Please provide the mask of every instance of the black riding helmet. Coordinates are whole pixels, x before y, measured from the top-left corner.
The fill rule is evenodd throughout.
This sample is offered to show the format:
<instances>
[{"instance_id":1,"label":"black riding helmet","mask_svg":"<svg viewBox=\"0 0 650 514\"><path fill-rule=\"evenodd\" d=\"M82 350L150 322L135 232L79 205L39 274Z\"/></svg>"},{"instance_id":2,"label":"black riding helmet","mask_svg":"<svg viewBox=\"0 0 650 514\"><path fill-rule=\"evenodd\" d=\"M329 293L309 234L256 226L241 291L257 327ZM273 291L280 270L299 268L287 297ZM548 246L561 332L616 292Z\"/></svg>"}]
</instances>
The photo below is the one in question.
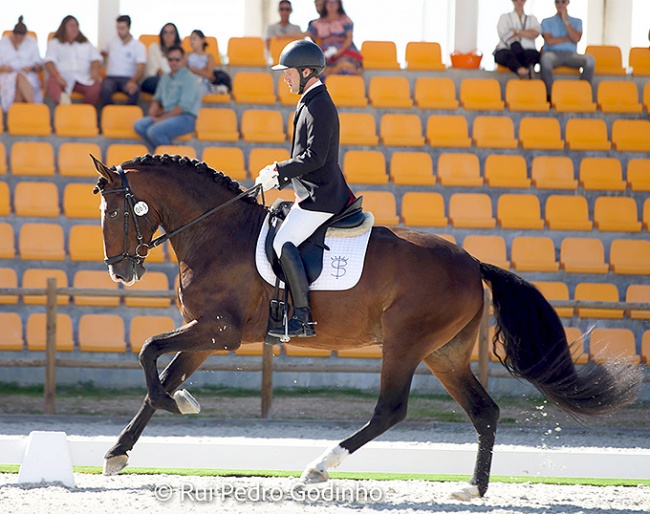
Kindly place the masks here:
<instances>
[{"instance_id":1,"label":"black riding helmet","mask_svg":"<svg viewBox=\"0 0 650 514\"><path fill-rule=\"evenodd\" d=\"M319 46L312 42L307 40L298 40L290 43L285 46L280 55L278 64L272 67L273 70L282 70L292 68L296 68L300 76L300 83L299 94L303 93L306 84L310 78L319 76L325 68L325 58L323 53ZM307 67L313 71L306 77L304 78L301 71Z\"/></svg>"}]
</instances>

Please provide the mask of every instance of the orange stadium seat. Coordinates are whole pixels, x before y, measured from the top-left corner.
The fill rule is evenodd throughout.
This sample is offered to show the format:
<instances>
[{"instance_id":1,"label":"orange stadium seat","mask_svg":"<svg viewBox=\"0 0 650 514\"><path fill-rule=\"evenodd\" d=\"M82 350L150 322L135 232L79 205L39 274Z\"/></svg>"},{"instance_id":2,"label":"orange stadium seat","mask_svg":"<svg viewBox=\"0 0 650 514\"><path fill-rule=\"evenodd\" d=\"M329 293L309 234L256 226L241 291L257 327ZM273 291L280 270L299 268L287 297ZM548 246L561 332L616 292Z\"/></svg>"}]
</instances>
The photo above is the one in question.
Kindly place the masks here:
<instances>
[{"instance_id":1,"label":"orange stadium seat","mask_svg":"<svg viewBox=\"0 0 650 514\"><path fill-rule=\"evenodd\" d=\"M264 348L264 343L248 343L246 344L242 344L238 349L234 351L234 354L238 356L262 356ZM280 354L280 345L273 345L273 355L276 356Z\"/></svg>"},{"instance_id":2,"label":"orange stadium seat","mask_svg":"<svg viewBox=\"0 0 650 514\"><path fill-rule=\"evenodd\" d=\"M73 104L69 105L57 105L54 112L54 126L56 135L60 137L97 137L99 130L97 124L97 110L94 105L88 104Z\"/></svg>"},{"instance_id":3,"label":"orange stadium seat","mask_svg":"<svg viewBox=\"0 0 650 514\"><path fill-rule=\"evenodd\" d=\"M277 64L279 61L279 57L282 51L286 45L295 40L302 39L302 35L300 34L290 34L275 36L270 39L269 46L269 53L273 64Z\"/></svg>"},{"instance_id":4,"label":"orange stadium seat","mask_svg":"<svg viewBox=\"0 0 650 514\"><path fill-rule=\"evenodd\" d=\"M646 240L618 239L614 239L610 246L610 265L615 274L650 275L650 241Z\"/></svg>"},{"instance_id":5,"label":"orange stadium seat","mask_svg":"<svg viewBox=\"0 0 650 514\"><path fill-rule=\"evenodd\" d=\"M63 207L64 215L68 218L75 218L98 219L100 216L100 200L99 195L93 195L93 185L82 183L70 183L65 185L63 195Z\"/></svg>"},{"instance_id":6,"label":"orange stadium seat","mask_svg":"<svg viewBox=\"0 0 650 514\"><path fill-rule=\"evenodd\" d=\"M0 258L7 259L13 259L16 253L15 238L13 227L10 223L0 222Z\"/></svg>"},{"instance_id":7,"label":"orange stadium seat","mask_svg":"<svg viewBox=\"0 0 650 514\"><path fill-rule=\"evenodd\" d=\"M575 174L573 162L569 156L537 156L533 158L531 170L531 179L534 186L539 189L553 189L576 190L578 186L578 182L575 178Z\"/></svg>"},{"instance_id":8,"label":"orange stadium seat","mask_svg":"<svg viewBox=\"0 0 650 514\"><path fill-rule=\"evenodd\" d=\"M350 348L341 350L337 350L337 354L339 358L365 358L378 359L382 358L382 349L381 345L371 345L355 348Z\"/></svg>"},{"instance_id":9,"label":"orange stadium seat","mask_svg":"<svg viewBox=\"0 0 650 514\"><path fill-rule=\"evenodd\" d=\"M399 217L397 214L395 197L391 191L359 191L356 196L363 196L364 210L372 212L375 218L375 225L395 226L399 224Z\"/></svg>"},{"instance_id":10,"label":"orange stadium seat","mask_svg":"<svg viewBox=\"0 0 650 514\"><path fill-rule=\"evenodd\" d=\"M453 79L446 77L418 77L415 82L414 91L414 103L421 109L452 110L456 110L459 106L459 102L456 97L456 88Z\"/></svg>"},{"instance_id":11,"label":"orange stadium seat","mask_svg":"<svg viewBox=\"0 0 650 514\"><path fill-rule=\"evenodd\" d=\"M597 363L601 363L610 360L623 360L632 364L638 364L640 361L640 355L636 353L636 345L634 335L631 329L623 328L595 328L590 335L589 352L590 359Z\"/></svg>"},{"instance_id":12,"label":"orange stadium seat","mask_svg":"<svg viewBox=\"0 0 650 514\"><path fill-rule=\"evenodd\" d=\"M166 274L160 271L149 271L138 281L130 287L130 290L147 291L170 291L169 281ZM127 297L123 300L127 307L149 307L166 308L171 305L171 298L147 297Z\"/></svg>"},{"instance_id":13,"label":"orange stadium seat","mask_svg":"<svg viewBox=\"0 0 650 514\"><path fill-rule=\"evenodd\" d=\"M559 269L559 264L556 258L555 247L553 241L550 237L534 237L518 236L513 239L511 246L511 259L513 268L518 271L524 272L528 271L551 272L557 272Z\"/></svg>"},{"instance_id":14,"label":"orange stadium seat","mask_svg":"<svg viewBox=\"0 0 650 514\"><path fill-rule=\"evenodd\" d=\"M284 343L283 348L284 352L287 357L331 357L332 351L330 350L306 347Z\"/></svg>"},{"instance_id":15,"label":"orange stadium seat","mask_svg":"<svg viewBox=\"0 0 650 514\"><path fill-rule=\"evenodd\" d=\"M501 228L510 229L534 229L541 230L544 226L544 222L541 216L541 211L539 199L535 194L501 194L498 200L497 207L497 219Z\"/></svg>"},{"instance_id":16,"label":"orange stadium seat","mask_svg":"<svg viewBox=\"0 0 650 514\"><path fill-rule=\"evenodd\" d=\"M382 116L380 122L380 139L384 145L391 146L402 146L419 147L424 145L424 137L422 134L422 125L420 116L416 114L397 114L389 113Z\"/></svg>"},{"instance_id":17,"label":"orange stadium seat","mask_svg":"<svg viewBox=\"0 0 650 514\"><path fill-rule=\"evenodd\" d=\"M61 214L59 203L59 193L56 184L52 182L20 182L16 184L14 192L14 211L17 216L40 217L57 217Z\"/></svg>"},{"instance_id":18,"label":"orange stadium seat","mask_svg":"<svg viewBox=\"0 0 650 514\"><path fill-rule=\"evenodd\" d=\"M627 287L625 301L629 303L643 303L650 304L650 284L632 284ZM650 311L646 310L626 310L627 315L632 319L643 319L647 320L650 319Z\"/></svg>"},{"instance_id":19,"label":"orange stadium seat","mask_svg":"<svg viewBox=\"0 0 650 514\"><path fill-rule=\"evenodd\" d=\"M521 119L519 127L519 138L522 148L529 150L563 150L565 145L561 135L561 129L559 120L555 118L529 117L525 117Z\"/></svg>"},{"instance_id":20,"label":"orange stadium seat","mask_svg":"<svg viewBox=\"0 0 650 514\"><path fill-rule=\"evenodd\" d=\"M30 351L46 351L46 313L35 313L28 316L26 324L26 335L27 349ZM72 351L74 347L72 319L68 314L56 314L56 326L55 345L57 351Z\"/></svg>"},{"instance_id":21,"label":"orange stadium seat","mask_svg":"<svg viewBox=\"0 0 650 514\"><path fill-rule=\"evenodd\" d=\"M139 119L143 117L143 112L141 107L137 105L107 105L102 108L100 125L102 134L106 138L129 139L139 139L140 137L134 130L134 123Z\"/></svg>"},{"instance_id":22,"label":"orange stadium seat","mask_svg":"<svg viewBox=\"0 0 650 514\"><path fill-rule=\"evenodd\" d=\"M79 349L83 352L113 352L122 353L126 351L126 345L124 321L122 316L113 314L84 314L80 317L78 331Z\"/></svg>"},{"instance_id":23,"label":"orange stadium seat","mask_svg":"<svg viewBox=\"0 0 650 514\"><path fill-rule=\"evenodd\" d=\"M69 256L72 261L91 261L102 262L104 258L103 237L100 225L74 225L70 228L69 239Z\"/></svg>"},{"instance_id":24,"label":"orange stadium seat","mask_svg":"<svg viewBox=\"0 0 650 514\"><path fill-rule=\"evenodd\" d=\"M223 173L236 180L246 180L247 174L244 159L244 154L242 149L238 147L230 147L215 146L211 147L206 147L203 151L202 160L212 168Z\"/></svg>"},{"instance_id":25,"label":"orange stadium seat","mask_svg":"<svg viewBox=\"0 0 650 514\"><path fill-rule=\"evenodd\" d=\"M540 290L540 291L547 300L569 300L569 292L567 284L565 282L553 281L532 281L531 283ZM573 308L560 308L554 307L559 316L571 318L573 315Z\"/></svg>"},{"instance_id":26,"label":"orange stadium seat","mask_svg":"<svg viewBox=\"0 0 650 514\"><path fill-rule=\"evenodd\" d=\"M234 109L226 108L208 108L202 107L199 111L196 122L196 136L199 141L216 141L235 142L239 140L239 133L237 127L237 117Z\"/></svg>"},{"instance_id":27,"label":"orange stadium seat","mask_svg":"<svg viewBox=\"0 0 650 514\"><path fill-rule=\"evenodd\" d=\"M118 284L112 280L109 274L103 270L77 270L73 278L73 287L83 289L102 289L114 291L118 291ZM120 296L97 296L75 295L73 299L74 304L78 306L93 306L97 307L102 306L116 307L120 305Z\"/></svg>"},{"instance_id":28,"label":"orange stadium seat","mask_svg":"<svg viewBox=\"0 0 650 514\"><path fill-rule=\"evenodd\" d=\"M440 43L435 42L422 42L424 41L414 42L412 41L407 43L405 53L406 69L410 70L429 71L445 71L446 67L442 62L442 55Z\"/></svg>"},{"instance_id":29,"label":"orange stadium seat","mask_svg":"<svg viewBox=\"0 0 650 514\"><path fill-rule=\"evenodd\" d=\"M332 75L327 78L327 88L334 103L339 107L366 107L368 103L365 90L365 83L363 77L350 75ZM294 103L297 103L297 97Z\"/></svg>"},{"instance_id":30,"label":"orange stadium seat","mask_svg":"<svg viewBox=\"0 0 650 514\"><path fill-rule=\"evenodd\" d=\"M638 213L636 201L630 197L620 197L600 196L595 200L594 209L594 223L596 228L601 231L637 232L641 232L641 223L638 218Z\"/></svg>"},{"instance_id":31,"label":"orange stadium seat","mask_svg":"<svg viewBox=\"0 0 650 514\"><path fill-rule=\"evenodd\" d=\"M495 235L467 235L464 239L463 244L463 248L474 257L480 261L506 269L510 269L510 261L507 260L506 247L505 241L503 237Z\"/></svg>"},{"instance_id":32,"label":"orange stadium seat","mask_svg":"<svg viewBox=\"0 0 650 514\"><path fill-rule=\"evenodd\" d=\"M629 65L632 69L632 76L650 76L650 48L646 47L631 47L629 53Z\"/></svg>"},{"instance_id":33,"label":"orange stadium seat","mask_svg":"<svg viewBox=\"0 0 650 514\"><path fill-rule=\"evenodd\" d=\"M242 138L245 142L285 143L286 137L283 124L282 113L274 110L265 110L247 109L242 113L240 126Z\"/></svg>"},{"instance_id":34,"label":"orange stadium seat","mask_svg":"<svg viewBox=\"0 0 650 514\"><path fill-rule=\"evenodd\" d=\"M253 148L248 155L248 170L251 177L256 177L262 168L272 163L287 160L290 158L289 149L281 147L279 148Z\"/></svg>"},{"instance_id":35,"label":"orange stadium seat","mask_svg":"<svg viewBox=\"0 0 650 514\"><path fill-rule=\"evenodd\" d=\"M646 199L643 205L642 223L644 228L649 231L650 231L650 198Z\"/></svg>"},{"instance_id":36,"label":"orange stadium seat","mask_svg":"<svg viewBox=\"0 0 650 514\"><path fill-rule=\"evenodd\" d=\"M20 258L24 260L48 260L61 261L65 260L64 238L63 230L61 226L57 224L43 223L25 223L20 228L18 244Z\"/></svg>"},{"instance_id":37,"label":"orange stadium seat","mask_svg":"<svg viewBox=\"0 0 650 514\"><path fill-rule=\"evenodd\" d=\"M548 112L550 108L549 102L547 101L545 84L540 80L525 80L511 79L506 83L505 101L507 108L511 111L540 112Z\"/></svg>"},{"instance_id":38,"label":"orange stadium seat","mask_svg":"<svg viewBox=\"0 0 650 514\"><path fill-rule=\"evenodd\" d=\"M650 191L650 159L644 158L633 158L628 161L627 168L627 183L632 191L642 191L646 192Z\"/></svg>"},{"instance_id":39,"label":"orange stadium seat","mask_svg":"<svg viewBox=\"0 0 650 514\"><path fill-rule=\"evenodd\" d=\"M557 112L595 112L597 104L592 101L593 96L592 89L590 82L581 80L560 80L553 81L551 92L551 103Z\"/></svg>"},{"instance_id":40,"label":"orange stadium seat","mask_svg":"<svg viewBox=\"0 0 650 514\"><path fill-rule=\"evenodd\" d=\"M480 166L477 154L463 153L441 153L438 160L437 173L439 183L446 186L481 187L483 184L483 178L480 173Z\"/></svg>"},{"instance_id":41,"label":"orange stadium seat","mask_svg":"<svg viewBox=\"0 0 650 514\"><path fill-rule=\"evenodd\" d=\"M339 113L340 127L340 145L347 145L374 146L378 144L378 138L374 115L370 113L346 113Z\"/></svg>"},{"instance_id":42,"label":"orange stadium seat","mask_svg":"<svg viewBox=\"0 0 650 514\"><path fill-rule=\"evenodd\" d=\"M585 364L589 361L589 356L587 352L585 352L584 336L578 327L565 327L566 338L570 346L570 351L575 364Z\"/></svg>"},{"instance_id":43,"label":"orange stadium seat","mask_svg":"<svg viewBox=\"0 0 650 514\"><path fill-rule=\"evenodd\" d=\"M274 93L274 86L272 74L268 72L249 72L239 71L234 76L232 83L232 94L236 103L245 104L274 105L277 99Z\"/></svg>"},{"instance_id":44,"label":"orange stadium seat","mask_svg":"<svg viewBox=\"0 0 650 514\"><path fill-rule=\"evenodd\" d=\"M110 166L121 164L125 162L133 160L134 157L146 155L150 152L144 144L129 144L113 143L108 145L106 152L106 164ZM93 168L92 171L95 176L97 172Z\"/></svg>"},{"instance_id":45,"label":"orange stadium seat","mask_svg":"<svg viewBox=\"0 0 650 514\"><path fill-rule=\"evenodd\" d=\"M492 202L490 196L484 193L455 193L451 195L449 203L449 219L453 227L458 228L495 228L496 224L496 220L493 216Z\"/></svg>"},{"instance_id":46,"label":"orange stadium seat","mask_svg":"<svg viewBox=\"0 0 650 514\"><path fill-rule=\"evenodd\" d=\"M7 130L9 135L18 136L50 136L52 131L50 121L50 110L47 104L27 103L13 103L9 108L7 114Z\"/></svg>"},{"instance_id":47,"label":"orange stadium seat","mask_svg":"<svg viewBox=\"0 0 650 514\"><path fill-rule=\"evenodd\" d=\"M642 105L639 101L639 95L637 86L634 82L622 81L602 81L598 84L597 95L597 103L600 110L605 113L638 113L642 112Z\"/></svg>"},{"instance_id":48,"label":"orange stadium seat","mask_svg":"<svg viewBox=\"0 0 650 514\"><path fill-rule=\"evenodd\" d=\"M616 285L612 283L579 282L576 286L574 294L574 299L580 301L588 301L619 302L619 293ZM579 317L586 318L623 319L623 310L601 309L578 307L576 310Z\"/></svg>"},{"instance_id":49,"label":"orange stadium seat","mask_svg":"<svg viewBox=\"0 0 650 514\"><path fill-rule=\"evenodd\" d=\"M612 125L612 142L615 149L619 151L632 152L650 152L650 121L638 119L640 120L616 119Z\"/></svg>"},{"instance_id":50,"label":"orange stadium seat","mask_svg":"<svg viewBox=\"0 0 650 514\"><path fill-rule=\"evenodd\" d=\"M145 341L151 337L157 335L172 331L175 327L175 323L172 317L166 316L136 315L131 320L129 331L129 344L132 352L139 353Z\"/></svg>"},{"instance_id":51,"label":"orange stadium seat","mask_svg":"<svg viewBox=\"0 0 650 514\"><path fill-rule=\"evenodd\" d=\"M47 280L51 278L55 279L57 288L67 288L69 284L67 275L65 271L60 269L29 268L24 271L22 278L22 288L28 288L41 289L47 287ZM43 305L47 304L46 295L28 295L26 294L22 296L24 305ZM69 295L57 295L57 305L68 305L70 300Z\"/></svg>"},{"instance_id":52,"label":"orange stadium seat","mask_svg":"<svg viewBox=\"0 0 650 514\"><path fill-rule=\"evenodd\" d=\"M517 148L518 142L514 136L514 126L512 118L508 116L477 116L474 120L472 131L472 138L476 147L481 148L503 148L510 149Z\"/></svg>"},{"instance_id":53,"label":"orange stadium seat","mask_svg":"<svg viewBox=\"0 0 650 514\"><path fill-rule=\"evenodd\" d=\"M94 178L98 176L94 166L89 156L94 155L97 159L102 160L102 152L100 146L96 143L65 142L60 145L58 150L57 163L58 172L61 176L74 177L92 177Z\"/></svg>"},{"instance_id":54,"label":"orange stadium seat","mask_svg":"<svg viewBox=\"0 0 650 514\"><path fill-rule=\"evenodd\" d=\"M177 145L173 144L171 145L160 145L155 148L154 154L163 155L165 154L170 155L178 155L182 157L187 157L191 159L197 159L197 154L195 149L193 146L185 145Z\"/></svg>"},{"instance_id":55,"label":"orange stadium seat","mask_svg":"<svg viewBox=\"0 0 650 514\"><path fill-rule=\"evenodd\" d=\"M18 288L18 281L17 274L15 270L11 268L0 268L0 288ZM18 304L18 295L6 295L2 294L4 295L0 295L0 304Z\"/></svg>"},{"instance_id":56,"label":"orange stadium seat","mask_svg":"<svg viewBox=\"0 0 650 514\"><path fill-rule=\"evenodd\" d=\"M208 44L205 48L206 53L211 54L215 59L215 66L221 65L221 57L219 51L218 40L213 36L206 36L204 41ZM185 36L182 40L182 45L186 52L191 52L190 40L190 36ZM158 38L158 36L155 37Z\"/></svg>"},{"instance_id":57,"label":"orange stadium seat","mask_svg":"<svg viewBox=\"0 0 650 514\"><path fill-rule=\"evenodd\" d=\"M545 208L545 218L546 224L550 230L579 230L590 231L593 227L593 223L589 218L588 204L586 197L579 195L551 195L547 197Z\"/></svg>"},{"instance_id":58,"label":"orange stadium seat","mask_svg":"<svg viewBox=\"0 0 650 514\"><path fill-rule=\"evenodd\" d=\"M380 69L384 70L389 69L396 70L400 69L400 65L397 60L397 55L396 44L392 41L363 41L361 47L360 51L363 57L363 67L365 70Z\"/></svg>"},{"instance_id":59,"label":"orange stadium seat","mask_svg":"<svg viewBox=\"0 0 650 514\"><path fill-rule=\"evenodd\" d=\"M433 165L431 155L426 152L407 151L405 152L394 152L391 157L390 166L390 179L397 185L435 185L437 179L433 174Z\"/></svg>"},{"instance_id":60,"label":"orange stadium seat","mask_svg":"<svg viewBox=\"0 0 650 514\"><path fill-rule=\"evenodd\" d=\"M426 139L429 144L434 147L448 147L469 148L473 142L469 136L467 121L465 116L457 115L430 115L427 121L426 132Z\"/></svg>"},{"instance_id":61,"label":"orange stadium seat","mask_svg":"<svg viewBox=\"0 0 650 514\"><path fill-rule=\"evenodd\" d=\"M388 176L386 172L386 161L383 152L377 151L359 151L351 150L346 152L343 161L343 170L347 181L353 184L388 184Z\"/></svg>"},{"instance_id":62,"label":"orange stadium seat","mask_svg":"<svg viewBox=\"0 0 650 514\"><path fill-rule=\"evenodd\" d=\"M446 227L448 223L448 219L445 215L444 206L444 198L440 193L434 192L411 192L404 193L402 200L401 214L404 224L415 227Z\"/></svg>"},{"instance_id":63,"label":"orange stadium seat","mask_svg":"<svg viewBox=\"0 0 650 514\"><path fill-rule=\"evenodd\" d=\"M7 173L7 157L6 148L3 142L0 142L0 175L3 175ZM2 126L2 123L0 123L0 126Z\"/></svg>"},{"instance_id":64,"label":"orange stadium seat","mask_svg":"<svg viewBox=\"0 0 650 514\"><path fill-rule=\"evenodd\" d=\"M560 248L560 268L569 273L607 274L609 267L605 261L603 244L601 240L596 238L577 238L569 237L563 239Z\"/></svg>"},{"instance_id":65,"label":"orange stadium seat","mask_svg":"<svg viewBox=\"0 0 650 514\"><path fill-rule=\"evenodd\" d=\"M650 113L650 81L649 81L645 83L643 91L643 104L646 111L646 112Z\"/></svg>"},{"instance_id":66,"label":"orange stadium seat","mask_svg":"<svg viewBox=\"0 0 650 514\"><path fill-rule=\"evenodd\" d=\"M266 58L264 42L261 37L231 37L228 41L227 48L228 66L265 67L268 65Z\"/></svg>"},{"instance_id":67,"label":"orange stadium seat","mask_svg":"<svg viewBox=\"0 0 650 514\"><path fill-rule=\"evenodd\" d=\"M615 191L625 191L626 184L622 177L622 169L620 161L615 158L606 158L586 157L581 160L579 175L580 183L586 190Z\"/></svg>"},{"instance_id":68,"label":"orange stadium seat","mask_svg":"<svg viewBox=\"0 0 650 514\"><path fill-rule=\"evenodd\" d=\"M370 78L368 89L368 98L372 106L378 108L409 108L413 107L413 101L411 97L409 82L405 76L376 76Z\"/></svg>"},{"instance_id":69,"label":"orange stadium seat","mask_svg":"<svg viewBox=\"0 0 650 514\"><path fill-rule=\"evenodd\" d=\"M493 154L486 157L484 171L485 181L489 187L500 188L530 188L531 181L527 176L527 170L525 158L520 155L503 155Z\"/></svg>"},{"instance_id":70,"label":"orange stadium seat","mask_svg":"<svg viewBox=\"0 0 650 514\"><path fill-rule=\"evenodd\" d=\"M645 330L642 336L641 349L641 360L646 364L650 363L650 330Z\"/></svg>"},{"instance_id":71,"label":"orange stadium seat","mask_svg":"<svg viewBox=\"0 0 650 514\"><path fill-rule=\"evenodd\" d=\"M295 194L292 188L286 188L282 190L272 189L264 193L264 205L271 206L278 199L291 202L295 201ZM261 194L258 198L258 203L262 203L262 197Z\"/></svg>"},{"instance_id":72,"label":"orange stadium seat","mask_svg":"<svg viewBox=\"0 0 650 514\"><path fill-rule=\"evenodd\" d=\"M611 143L608 139L607 132L607 127L604 119L572 118L567 121L565 128L565 138L567 146L569 150L583 150L587 151L592 150L609 151L611 148Z\"/></svg>"},{"instance_id":73,"label":"orange stadium seat","mask_svg":"<svg viewBox=\"0 0 650 514\"><path fill-rule=\"evenodd\" d=\"M467 110L503 110L505 104L501 98L501 86L497 79L491 78L481 79L483 78L466 78L461 81L459 97L461 106Z\"/></svg>"},{"instance_id":74,"label":"orange stadium seat","mask_svg":"<svg viewBox=\"0 0 650 514\"><path fill-rule=\"evenodd\" d=\"M17 141L11 146L10 163L10 170L13 175L38 176L46 176L53 175L55 171L54 149L51 143L42 141Z\"/></svg>"},{"instance_id":75,"label":"orange stadium seat","mask_svg":"<svg viewBox=\"0 0 650 514\"><path fill-rule=\"evenodd\" d=\"M595 64L594 75L607 75L622 76L626 75L626 70L622 65L622 55L621 50L618 46L608 45L588 45L585 50L585 54L592 55L595 59Z\"/></svg>"},{"instance_id":76,"label":"orange stadium seat","mask_svg":"<svg viewBox=\"0 0 650 514\"><path fill-rule=\"evenodd\" d=\"M0 350L5 351L23 351L24 347L23 328L23 324L21 316L19 314L10 312L0 312L0 325L4 329L0 333Z\"/></svg>"},{"instance_id":77,"label":"orange stadium seat","mask_svg":"<svg viewBox=\"0 0 650 514\"><path fill-rule=\"evenodd\" d=\"M152 43L158 43L160 42L160 38L159 34L141 34L138 39L148 48Z\"/></svg>"},{"instance_id":78,"label":"orange stadium seat","mask_svg":"<svg viewBox=\"0 0 650 514\"><path fill-rule=\"evenodd\" d=\"M11 210L10 194L9 185L5 182L0 182L0 216L7 216L10 214Z\"/></svg>"}]
</instances>

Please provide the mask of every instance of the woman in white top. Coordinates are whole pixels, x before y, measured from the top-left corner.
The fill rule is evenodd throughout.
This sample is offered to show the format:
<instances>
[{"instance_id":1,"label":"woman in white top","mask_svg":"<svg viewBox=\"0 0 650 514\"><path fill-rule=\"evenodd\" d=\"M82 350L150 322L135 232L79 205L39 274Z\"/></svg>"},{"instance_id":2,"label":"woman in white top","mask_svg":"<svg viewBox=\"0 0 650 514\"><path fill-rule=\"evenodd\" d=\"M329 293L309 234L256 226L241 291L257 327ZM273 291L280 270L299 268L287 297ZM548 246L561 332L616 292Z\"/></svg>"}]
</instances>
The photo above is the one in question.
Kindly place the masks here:
<instances>
[{"instance_id":1,"label":"woman in white top","mask_svg":"<svg viewBox=\"0 0 650 514\"><path fill-rule=\"evenodd\" d=\"M27 33L27 28L23 21L24 17L20 16L18 22L11 33L3 37L0 41L0 105L5 113L13 102L37 103L43 103L42 85L38 73L42 68L42 61L40 57L36 39Z\"/></svg>"},{"instance_id":2,"label":"woman in white top","mask_svg":"<svg viewBox=\"0 0 650 514\"><path fill-rule=\"evenodd\" d=\"M97 105L100 97L101 85L100 71L103 59L97 48L92 45L79 29L78 20L73 16L69 15L64 17L59 27L48 44L45 59L45 66L49 76L46 82L48 95L57 103L70 103L70 94L74 91L82 94L86 103Z\"/></svg>"},{"instance_id":3,"label":"woman in white top","mask_svg":"<svg viewBox=\"0 0 650 514\"><path fill-rule=\"evenodd\" d=\"M181 39L176 25L172 23L166 23L162 28L159 34L159 43L151 43L147 50L147 59L144 74L145 78L141 85L141 90L146 93L154 94L160 77L165 73L170 73L171 70L167 61L167 52L170 47L175 46L181 46Z\"/></svg>"},{"instance_id":4,"label":"woman in white top","mask_svg":"<svg viewBox=\"0 0 650 514\"><path fill-rule=\"evenodd\" d=\"M214 56L206 51L207 43L204 33L200 30L193 30L190 36L190 43L192 50L187 56L187 65L190 71L194 73L201 89L202 96L210 92L212 83L214 76L215 60Z\"/></svg>"},{"instance_id":5,"label":"woman in white top","mask_svg":"<svg viewBox=\"0 0 650 514\"><path fill-rule=\"evenodd\" d=\"M514 11L501 15L497 25L497 29L499 37L499 42L494 52L496 62L508 68L522 78L532 78L533 66L539 62L540 54L536 48L534 40L540 35L541 27L535 16L524 14L525 0L513 0Z\"/></svg>"}]
</instances>

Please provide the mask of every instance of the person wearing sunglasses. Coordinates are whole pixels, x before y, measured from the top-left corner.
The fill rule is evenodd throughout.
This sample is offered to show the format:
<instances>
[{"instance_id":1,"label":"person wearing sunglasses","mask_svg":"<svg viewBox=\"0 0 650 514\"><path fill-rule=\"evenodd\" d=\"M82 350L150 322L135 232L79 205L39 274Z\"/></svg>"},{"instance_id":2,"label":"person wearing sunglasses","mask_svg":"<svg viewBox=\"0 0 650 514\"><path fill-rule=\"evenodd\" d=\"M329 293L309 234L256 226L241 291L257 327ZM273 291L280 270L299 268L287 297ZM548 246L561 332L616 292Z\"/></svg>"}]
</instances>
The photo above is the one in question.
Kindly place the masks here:
<instances>
[{"instance_id":1,"label":"person wearing sunglasses","mask_svg":"<svg viewBox=\"0 0 650 514\"><path fill-rule=\"evenodd\" d=\"M280 18L279 22L269 25L266 30L265 40L267 49L270 51L270 46L271 40L275 37L281 38L293 35L305 37L299 25L292 24L289 19L292 12L292 3L288 0L280 0L278 7L278 11Z\"/></svg>"},{"instance_id":2,"label":"person wearing sunglasses","mask_svg":"<svg viewBox=\"0 0 650 514\"><path fill-rule=\"evenodd\" d=\"M148 115L136 121L133 128L143 139L152 153L158 145L171 145L174 138L190 133L194 131L199 108L201 107L202 97L199 85L193 73L186 66L184 49L178 45L172 45L167 52L167 59L171 72L161 75L148 111Z\"/></svg>"},{"instance_id":3,"label":"person wearing sunglasses","mask_svg":"<svg viewBox=\"0 0 650 514\"><path fill-rule=\"evenodd\" d=\"M540 61L542 79L545 83L549 100L552 91L553 75L553 70L558 67L563 66L576 69L582 68L581 79L592 82L595 64L595 58L590 55L577 53L577 44L582 36L582 20L568 15L569 0L554 0L557 12L554 16L544 19L541 24L542 34L545 42Z\"/></svg>"}]
</instances>

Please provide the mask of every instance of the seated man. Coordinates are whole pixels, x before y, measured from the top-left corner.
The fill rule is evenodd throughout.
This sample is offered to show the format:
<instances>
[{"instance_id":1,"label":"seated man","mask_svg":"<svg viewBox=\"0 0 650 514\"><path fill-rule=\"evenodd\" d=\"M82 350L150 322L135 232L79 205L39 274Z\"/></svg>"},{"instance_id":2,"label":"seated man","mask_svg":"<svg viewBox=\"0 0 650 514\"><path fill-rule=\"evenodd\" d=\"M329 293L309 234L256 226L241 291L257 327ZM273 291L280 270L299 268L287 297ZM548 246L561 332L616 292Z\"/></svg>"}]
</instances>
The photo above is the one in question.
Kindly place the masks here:
<instances>
[{"instance_id":1,"label":"seated man","mask_svg":"<svg viewBox=\"0 0 650 514\"><path fill-rule=\"evenodd\" d=\"M127 15L120 15L116 21L116 29L117 35L109 41L107 47L101 54L107 59L106 75L102 83L101 90L102 104L107 105L113 103L112 95L117 92L124 92L128 97L127 104L132 105L137 104L140 89L139 82L143 76L146 60L146 48L142 42L133 38L130 32L131 18Z\"/></svg>"},{"instance_id":2,"label":"seated man","mask_svg":"<svg viewBox=\"0 0 650 514\"><path fill-rule=\"evenodd\" d=\"M171 72L162 75L149 108L148 115L136 121L133 128L143 138L152 153L158 145L171 145L174 138L185 134L192 133L195 129L196 119L202 100L199 85L194 75L185 65L184 52L181 46L175 45L169 48L167 56Z\"/></svg>"},{"instance_id":3,"label":"seated man","mask_svg":"<svg viewBox=\"0 0 650 514\"><path fill-rule=\"evenodd\" d=\"M555 0L557 13L552 17L544 19L541 24L541 30L545 43L540 60L542 79L545 83L549 100L551 94L553 79L553 69L562 66L578 69L582 68L581 79L592 82L595 64L594 56L577 54L577 44L582 36L582 19L570 17L567 11L569 0Z\"/></svg>"}]
</instances>

